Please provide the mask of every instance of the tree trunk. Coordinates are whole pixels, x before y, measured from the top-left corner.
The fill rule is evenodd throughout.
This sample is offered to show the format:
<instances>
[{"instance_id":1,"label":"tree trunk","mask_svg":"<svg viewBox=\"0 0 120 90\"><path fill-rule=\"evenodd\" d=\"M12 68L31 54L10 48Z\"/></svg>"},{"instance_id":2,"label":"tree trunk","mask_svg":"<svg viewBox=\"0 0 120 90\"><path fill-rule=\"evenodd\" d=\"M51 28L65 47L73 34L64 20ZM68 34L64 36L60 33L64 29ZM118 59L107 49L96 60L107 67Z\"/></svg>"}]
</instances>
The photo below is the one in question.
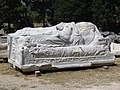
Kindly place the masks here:
<instances>
[{"instance_id":1,"label":"tree trunk","mask_svg":"<svg viewBox=\"0 0 120 90\"><path fill-rule=\"evenodd\" d=\"M10 21L8 21L8 28L7 33L10 33L10 27L11 29Z\"/></svg>"},{"instance_id":2,"label":"tree trunk","mask_svg":"<svg viewBox=\"0 0 120 90\"><path fill-rule=\"evenodd\" d=\"M47 26L45 24L45 13L43 16L43 27Z\"/></svg>"}]
</instances>

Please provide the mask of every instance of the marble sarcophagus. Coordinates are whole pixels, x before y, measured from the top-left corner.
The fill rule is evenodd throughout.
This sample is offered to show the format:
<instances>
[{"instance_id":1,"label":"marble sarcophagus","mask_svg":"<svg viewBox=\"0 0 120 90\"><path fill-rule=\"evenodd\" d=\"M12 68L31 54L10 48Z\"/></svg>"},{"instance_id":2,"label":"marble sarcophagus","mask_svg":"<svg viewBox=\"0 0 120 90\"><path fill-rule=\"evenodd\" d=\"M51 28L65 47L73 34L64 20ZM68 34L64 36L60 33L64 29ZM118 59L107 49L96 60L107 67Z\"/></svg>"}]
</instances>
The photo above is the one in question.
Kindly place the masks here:
<instances>
[{"instance_id":1,"label":"marble sarcophagus","mask_svg":"<svg viewBox=\"0 0 120 90\"><path fill-rule=\"evenodd\" d=\"M114 55L110 52L110 43L108 39L103 38L103 37L99 32L99 31L95 25L89 22L84 22L76 23L76 24L73 22L69 23L65 23L61 23L51 27L41 28L24 28L8 35L8 62L12 64L13 64L14 67L17 67L23 71L26 72L38 70L43 70L62 69L66 68L83 67L87 67L99 65L98 66L106 65L110 65L114 64L114 59L115 59Z\"/></svg>"}]
</instances>

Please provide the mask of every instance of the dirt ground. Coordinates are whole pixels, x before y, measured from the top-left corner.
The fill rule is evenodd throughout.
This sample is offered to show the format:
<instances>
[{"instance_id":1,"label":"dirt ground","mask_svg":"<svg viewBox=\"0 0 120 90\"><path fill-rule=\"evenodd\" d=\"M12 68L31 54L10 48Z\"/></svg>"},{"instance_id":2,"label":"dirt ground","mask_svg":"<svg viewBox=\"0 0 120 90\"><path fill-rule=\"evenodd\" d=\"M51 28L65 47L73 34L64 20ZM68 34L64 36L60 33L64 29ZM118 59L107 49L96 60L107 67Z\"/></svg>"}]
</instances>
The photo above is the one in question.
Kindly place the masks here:
<instances>
[{"instance_id":1,"label":"dirt ground","mask_svg":"<svg viewBox=\"0 0 120 90\"><path fill-rule=\"evenodd\" d=\"M71 70L71 69L64 71L57 71L47 72L43 71L41 76L35 77L34 73L26 73L28 74L23 73L18 70L13 69L10 64L6 63L0 63L0 90L120 90L120 58L117 58L114 66L109 66L108 70L102 67L96 68L79 69L75 69Z\"/></svg>"}]
</instances>

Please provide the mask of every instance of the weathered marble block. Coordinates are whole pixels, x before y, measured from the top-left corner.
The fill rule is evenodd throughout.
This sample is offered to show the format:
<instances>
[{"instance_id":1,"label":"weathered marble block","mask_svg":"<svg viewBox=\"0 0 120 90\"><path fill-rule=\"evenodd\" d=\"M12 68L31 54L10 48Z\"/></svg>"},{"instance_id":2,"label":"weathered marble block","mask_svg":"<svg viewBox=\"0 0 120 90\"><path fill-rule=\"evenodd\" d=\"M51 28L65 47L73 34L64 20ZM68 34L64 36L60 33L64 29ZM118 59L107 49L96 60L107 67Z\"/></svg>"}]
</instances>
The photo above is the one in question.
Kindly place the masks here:
<instances>
[{"instance_id":1,"label":"weathered marble block","mask_svg":"<svg viewBox=\"0 0 120 90\"><path fill-rule=\"evenodd\" d=\"M111 34L105 36L106 40L108 37L109 41L111 41L110 45L110 49L111 53L112 53L116 56L120 56L120 35L118 35L112 32L108 32L111 33Z\"/></svg>"},{"instance_id":2,"label":"weathered marble block","mask_svg":"<svg viewBox=\"0 0 120 90\"><path fill-rule=\"evenodd\" d=\"M111 49L111 53L112 53L117 56L120 56L120 44L118 43L111 43L111 47L110 45Z\"/></svg>"},{"instance_id":3,"label":"weathered marble block","mask_svg":"<svg viewBox=\"0 0 120 90\"><path fill-rule=\"evenodd\" d=\"M103 38L103 37L99 32L99 31L95 25L89 22L84 22L76 23L76 24L73 22L69 23L65 23L61 23L51 27L41 28L24 28L8 35L8 62L19 68L23 71L26 72L38 70L43 70L62 69L67 68L82 67L99 66L106 65L110 65L114 64L114 59L115 59L114 55L110 51L110 43L108 39Z\"/></svg>"}]
</instances>

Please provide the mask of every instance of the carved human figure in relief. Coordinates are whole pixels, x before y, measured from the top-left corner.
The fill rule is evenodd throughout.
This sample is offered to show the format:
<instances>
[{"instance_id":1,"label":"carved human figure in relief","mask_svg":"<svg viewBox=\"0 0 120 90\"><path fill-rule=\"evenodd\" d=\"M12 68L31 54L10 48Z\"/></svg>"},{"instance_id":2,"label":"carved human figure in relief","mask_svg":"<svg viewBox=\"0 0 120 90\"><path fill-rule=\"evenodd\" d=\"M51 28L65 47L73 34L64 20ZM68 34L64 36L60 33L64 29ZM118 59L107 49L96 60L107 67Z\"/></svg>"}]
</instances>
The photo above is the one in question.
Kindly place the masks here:
<instances>
[{"instance_id":1,"label":"carved human figure in relief","mask_svg":"<svg viewBox=\"0 0 120 90\"><path fill-rule=\"evenodd\" d=\"M57 25L56 24L56 29L54 29L55 33L50 33L52 34L48 33L50 34L46 33L37 35L37 37L35 34L35 37L28 37L27 39L29 38L30 41L29 42L41 44L52 45L67 46L80 45L84 45L85 43L84 38L78 33L79 31L77 30L79 30L74 22L70 22L72 23L61 23Z\"/></svg>"},{"instance_id":2,"label":"carved human figure in relief","mask_svg":"<svg viewBox=\"0 0 120 90\"><path fill-rule=\"evenodd\" d=\"M30 47L30 49L28 46L28 50L30 53L36 55L34 56L38 58L45 57L53 57L76 56L86 56L101 55L106 54L107 51L105 47L104 49L104 45L107 43L105 42L100 43L99 40L103 38L99 32L97 28L94 24L87 22L83 22L75 24L76 23L72 22L70 23L61 23L57 25L56 26L56 32L55 34L51 33L51 34L49 33L31 36L28 36L29 43L34 44L36 44L36 47L35 45Z\"/></svg>"},{"instance_id":3,"label":"carved human figure in relief","mask_svg":"<svg viewBox=\"0 0 120 90\"><path fill-rule=\"evenodd\" d=\"M42 43L44 44L45 43L50 44L54 44L66 46L81 45L85 44L84 41L83 37L79 34L78 33L78 29L75 24L76 23L72 22L70 23L62 23L56 26L57 32L56 34L48 36L45 40L46 41ZM58 26L62 25L61 26L61 27Z\"/></svg>"},{"instance_id":4,"label":"carved human figure in relief","mask_svg":"<svg viewBox=\"0 0 120 90\"><path fill-rule=\"evenodd\" d=\"M67 46L82 45L97 44L98 44L98 39L102 39L103 38L99 32L97 28L94 24L87 22L81 22L76 24L73 22L69 23L65 23L61 22L63 23L58 24L53 31L51 30L50 30L51 32L36 35L33 37L28 37L30 41L30 42L35 43L41 44L52 45ZM51 33L53 32L54 32L56 33Z\"/></svg>"}]
</instances>

